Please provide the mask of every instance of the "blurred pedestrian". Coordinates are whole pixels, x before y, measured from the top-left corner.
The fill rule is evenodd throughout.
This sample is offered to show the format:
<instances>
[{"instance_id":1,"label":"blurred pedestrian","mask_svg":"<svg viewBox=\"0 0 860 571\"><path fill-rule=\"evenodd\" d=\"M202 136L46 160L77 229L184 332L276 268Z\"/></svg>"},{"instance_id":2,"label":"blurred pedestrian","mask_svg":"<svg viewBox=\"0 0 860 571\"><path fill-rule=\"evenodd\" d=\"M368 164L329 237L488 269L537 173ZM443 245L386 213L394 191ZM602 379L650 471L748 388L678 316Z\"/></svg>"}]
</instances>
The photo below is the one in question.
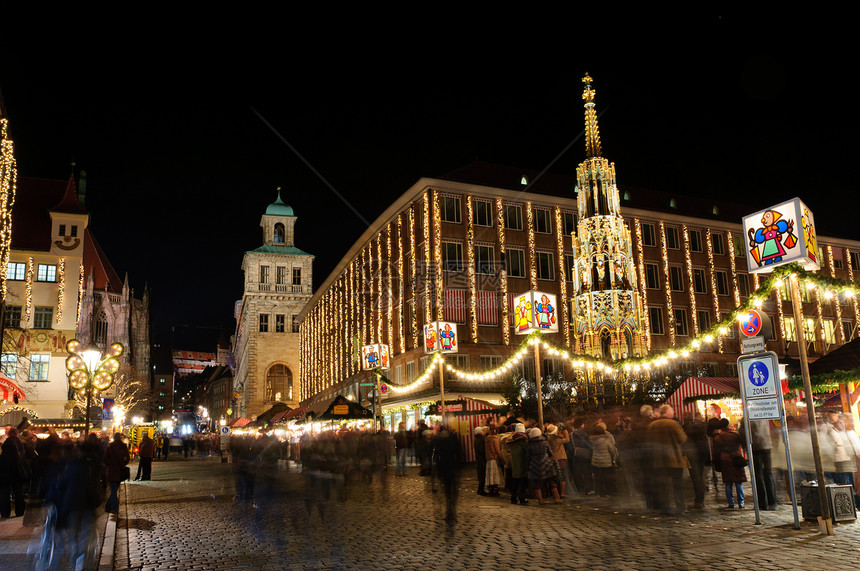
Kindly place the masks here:
<instances>
[{"instance_id":1,"label":"blurred pedestrian","mask_svg":"<svg viewBox=\"0 0 860 571\"><path fill-rule=\"evenodd\" d=\"M660 407L660 418L651 422L648 428L652 443L654 473L657 478L657 489L660 500L660 508L665 515L673 515L686 511L682 481L684 469L689 469L690 465L683 451L683 445L688 438L681 425L674 417L674 410L669 404L665 404ZM674 510L671 506L674 497Z\"/></svg>"},{"instance_id":2,"label":"blurred pedestrian","mask_svg":"<svg viewBox=\"0 0 860 571\"><path fill-rule=\"evenodd\" d=\"M147 481L151 480L152 463L155 450L155 441L150 437L148 432L144 432L142 439L139 446L140 465L142 468L142 475L140 479L144 481Z\"/></svg>"},{"instance_id":3,"label":"blurred pedestrian","mask_svg":"<svg viewBox=\"0 0 860 571\"><path fill-rule=\"evenodd\" d=\"M755 475L756 489L759 505L764 510L775 510L778 502L776 497L772 466L772 458L771 454L773 443L769 420L749 420L750 432L748 439L745 433L745 425L741 423L739 433L743 441L749 440L751 448Z\"/></svg>"},{"instance_id":4,"label":"blurred pedestrian","mask_svg":"<svg viewBox=\"0 0 860 571\"><path fill-rule=\"evenodd\" d=\"M523 505L527 504L526 494L528 483L528 458L527 453L528 439L525 433L525 426L521 423L512 423L513 431L512 435L505 443L505 448L509 451L511 458L511 474L512 478L510 502L515 505L518 502Z\"/></svg>"},{"instance_id":5,"label":"blurred pedestrian","mask_svg":"<svg viewBox=\"0 0 860 571\"><path fill-rule=\"evenodd\" d=\"M574 454L572 459L573 465L572 471L574 484L581 495L585 495L593 493L592 470L591 463L593 446L585 429L585 420L581 418L577 418L573 422L574 429L571 435L571 441L573 445Z\"/></svg>"},{"instance_id":6,"label":"blurred pedestrian","mask_svg":"<svg viewBox=\"0 0 860 571\"><path fill-rule=\"evenodd\" d=\"M556 503L562 503L555 480L555 473L552 463L552 454L546 439L542 434L540 428L534 427L528 431L527 455L528 467L528 478L531 489L541 506L546 503L543 498L542 489L545 483L549 485Z\"/></svg>"},{"instance_id":7,"label":"blurred pedestrian","mask_svg":"<svg viewBox=\"0 0 860 571\"><path fill-rule=\"evenodd\" d=\"M705 466L710 464L710 447L707 432L707 427L700 413L696 412L694 417L686 422L683 427L687 439L682 448L690 464L689 472L694 492L694 502L689 509L700 510L704 508L705 490Z\"/></svg>"},{"instance_id":8,"label":"blurred pedestrian","mask_svg":"<svg viewBox=\"0 0 860 571\"><path fill-rule=\"evenodd\" d=\"M114 433L113 440L106 448L104 460L106 472L106 478L110 486L110 494L105 506L105 511L111 513L118 513L119 507L118 491L121 483L129 478L128 469L128 465L130 458L127 446L123 440L123 435L120 433Z\"/></svg>"},{"instance_id":9,"label":"blurred pedestrian","mask_svg":"<svg viewBox=\"0 0 860 571\"><path fill-rule=\"evenodd\" d=\"M406 423L402 421L398 424L398 429L394 436L396 459L396 465L395 476L407 476L406 462L409 445L409 434L406 428Z\"/></svg>"},{"instance_id":10,"label":"blurred pedestrian","mask_svg":"<svg viewBox=\"0 0 860 571\"><path fill-rule=\"evenodd\" d=\"M458 475L462 460L459 439L456 433L449 430L447 425L443 425L433 439L433 458L437 475L439 479L445 496L446 506L446 522L453 523L456 519L456 505L458 486Z\"/></svg>"},{"instance_id":11,"label":"blurred pedestrian","mask_svg":"<svg viewBox=\"0 0 860 571\"><path fill-rule=\"evenodd\" d=\"M500 496L499 487L504 484L504 474L499 439L496 426L489 427L488 433L485 438L485 452L486 462L485 483L487 487L487 495L492 496Z\"/></svg>"},{"instance_id":12,"label":"blurred pedestrian","mask_svg":"<svg viewBox=\"0 0 860 571\"><path fill-rule=\"evenodd\" d=\"M552 424L547 426L547 436L554 460L557 462L560 472L559 494L561 498L566 498L566 484L569 477L568 460L565 446L570 440L570 436L565 426L559 428Z\"/></svg>"},{"instance_id":13,"label":"blurred pedestrian","mask_svg":"<svg viewBox=\"0 0 860 571\"><path fill-rule=\"evenodd\" d=\"M478 486L477 490L477 494L483 496L488 495L485 489L486 473L486 439L487 426L479 426L474 429L474 435L473 439L475 456L475 460Z\"/></svg>"},{"instance_id":14,"label":"blurred pedestrian","mask_svg":"<svg viewBox=\"0 0 860 571\"><path fill-rule=\"evenodd\" d=\"M618 453L615 444L615 440L612 434L606 430L606 424L599 422L594 425L593 433L589 436L593 447L593 451L591 464L594 477L594 485L596 494L601 497L615 495L617 488L615 473L615 468L618 457Z\"/></svg>"},{"instance_id":15,"label":"blurred pedestrian","mask_svg":"<svg viewBox=\"0 0 860 571\"><path fill-rule=\"evenodd\" d=\"M15 517L20 517L24 515L26 504L24 493L24 484L29 480L31 473L24 446L18 436L17 428L9 426L6 430L6 438L1 447L0 460L0 518L9 518L12 512L12 506L10 499L14 502L14 509Z\"/></svg>"},{"instance_id":16,"label":"blurred pedestrian","mask_svg":"<svg viewBox=\"0 0 860 571\"><path fill-rule=\"evenodd\" d=\"M735 506L735 499L733 495L733 487L736 491L738 507L743 510L745 503L743 484L747 480L743 461L735 458L744 458L742 446L742 440L739 434L730 428L728 419L721 419L718 432L715 432L714 443L715 449L719 456L719 464L725 489L729 510Z\"/></svg>"}]
</instances>

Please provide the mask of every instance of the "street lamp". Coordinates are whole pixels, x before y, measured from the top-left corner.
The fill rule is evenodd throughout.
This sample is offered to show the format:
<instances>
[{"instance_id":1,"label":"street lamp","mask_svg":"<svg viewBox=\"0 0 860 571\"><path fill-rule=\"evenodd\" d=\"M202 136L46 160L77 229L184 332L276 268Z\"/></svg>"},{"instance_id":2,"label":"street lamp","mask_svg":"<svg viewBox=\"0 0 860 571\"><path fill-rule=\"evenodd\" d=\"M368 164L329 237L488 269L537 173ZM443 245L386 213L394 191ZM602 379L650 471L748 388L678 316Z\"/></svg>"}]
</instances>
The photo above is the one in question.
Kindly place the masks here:
<instances>
[{"instance_id":1,"label":"street lamp","mask_svg":"<svg viewBox=\"0 0 860 571\"><path fill-rule=\"evenodd\" d=\"M70 355L66 361L66 366L69 372L69 383L74 389L85 392L87 398L86 413L85 438L89 432L91 402L94 390L105 391L113 385L116 373L120 367L119 357L124 351L123 345L119 343L112 344L106 354L103 355L101 350L91 342L86 348L78 340L74 339L67 343L66 348Z\"/></svg>"}]
</instances>

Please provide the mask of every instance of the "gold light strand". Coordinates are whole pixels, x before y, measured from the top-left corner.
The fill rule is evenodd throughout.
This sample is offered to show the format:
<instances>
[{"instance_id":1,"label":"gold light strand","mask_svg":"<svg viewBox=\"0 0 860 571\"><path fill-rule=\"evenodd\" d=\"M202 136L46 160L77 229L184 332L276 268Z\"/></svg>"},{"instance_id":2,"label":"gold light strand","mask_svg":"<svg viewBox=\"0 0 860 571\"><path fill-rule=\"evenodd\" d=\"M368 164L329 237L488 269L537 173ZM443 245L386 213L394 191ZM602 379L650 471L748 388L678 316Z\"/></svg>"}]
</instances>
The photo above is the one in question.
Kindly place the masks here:
<instances>
[{"instance_id":1,"label":"gold light strand","mask_svg":"<svg viewBox=\"0 0 860 571\"><path fill-rule=\"evenodd\" d=\"M841 306L839 296L837 295L831 297L836 316L838 339L839 344L845 344L844 328L842 323ZM836 278L836 274L834 260L833 249L831 245L827 246L828 263L830 270L831 278Z\"/></svg>"},{"instance_id":2,"label":"gold light strand","mask_svg":"<svg viewBox=\"0 0 860 571\"><path fill-rule=\"evenodd\" d=\"M776 305L778 309L778 316L780 333L783 344L783 352L785 352L786 333L785 316L784 318L783 304L780 288L775 288L772 293L774 296Z\"/></svg>"},{"instance_id":3,"label":"gold light strand","mask_svg":"<svg viewBox=\"0 0 860 571\"><path fill-rule=\"evenodd\" d=\"M821 298L822 298L822 292L820 287L814 287L815 294L817 318L817 323L816 325L819 330L819 338L823 341L825 341L825 331L823 317L823 310ZM811 285L806 284L807 289L811 289Z\"/></svg>"},{"instance_id":4,"label":"gold light strand","mask_svg":"<svg viewBox=\"0 0 860 571\"><path fill-rule=\"evenodd\" d=\"M715 267L713 253L713 246L711 233L710 229L706 229L706 241L708 257L710 280L714 305L714 310L715 316L720 316L720 311L718 293L716 286ZM723 352L722 337L718 337L718 350L721 354Z\"/></svg>"},{"instance_id":5,"label":"gold light strand","mask_svg":"<svg viewBox=\"0 0 860 571\"><path fill-rule=\"evenodd\" d=\"M12 229L12 212L16 196L17 186L17 168L14 153L14 144L8 136L8 120L0 116L0 299L5 300L7 295L7 271L11 249Z\"/></svg>"},{"instance_id":6,"label":"gold light strand","mask_svg":"<svg viewBox=\"0 0 860 571\"><path fill-rule=\"evenodd\" d=\"M436 320L440 321L444 320L444 302L443 298L444 282L442 267L441 225L440 192L434 188L433 195L433 233L434 245L435 277L436 311Z\"/></svg>"},{"instance_id":7,"label":"gold light strand","mask_svg":"<svg viewBox=\"0 0 860 571\"><path fill-rule=\"evenodd\" d=\"M76 330L80 322L81 315L82 309L82 304L84 293L84 266L81 262L79 270L78 296L77 300L76 321Z\"/></svg>"},{"instance_id":8,"label":"gold light strand","mask_svg":"<svg viewBox=\"0 0 860 571\"><path fill-rule=\"evenodd\" d=\"M412 309L411 313L410 332L412 339L412 348L418 347L418 336L417 317L419 308L417 297L417 284L418 280L416 275L417 267L416 237L415 216L415 203L410 208L409 212L410 242L410 288Z\"/></svg>"},{"instance_id":9,"label":"gold light strand","mask_svg":"<svg viewBox=\"0 0 860 571\"><path fill-rule=\"evenodd\" d=\"M29 326L32 308L32 290L33 284L34 262L33 257L29 257L28 261L25 296L26 300L24 323L25 328Z\"/></svg>"},{"instance_id":10,"label":"gold light strand","mask_svg":"<svg viewBox=\"0 0 860 571\"><path fill-rule=\"evenodd\" d=\"M665 226L662 220L659 224L661 239L661 253L663 265L663 270L665 282L665 293L667 302L668 322L668 328L670 340L670 346L674 347L676 343L675 329L674 325L675 321L673 308L669 270L667 248L667 244L665 232Z\"/></svg>"},{"instance_id":11,"label":"gold light strand","mask_svg":"<svg viewBox=\"0 0 860 571\"><path fill-rule=\"evenodd\" d=\"M350 309L349 313L350 318L347 324L349 335L350 365L350 373L354 375L357 371L357 365L353 354L357 340L356 325L360 318L356 309L356 283L355 258L349 265L348 293Z\"/></svg>"},{"instance_id":12,"label":"gold light strand","mask_svg":"<svg viewBox=\"0 0 860 571\"><path fill-rule=\"evenodd\" d=\"M533 211L531 202L526 202L526 207L528 230L528 241L530 268L530 286L532 290L538 290L537 277L536 258L535 239L533 223Z\"/></svg>"},{"instance_id":13,"label":"gold light strand","mask_svg":"<svg viewBox=\"0 0 860 571\"><path fill-rule=\"evenodd\" d=\"M431 277L433 255L432 254L430 238L430 196L429 190L424 192L423 201L423 225L424 255L425 266L424 279L425 306L424 323L428 323L433 321L433 315L431 311L431 293L430 288L432 280Z\"/></svg>"},{"instance_id":14,"label":"gold light strand","mask_svg":"<svg viewBox=\"0 0 860 571\"><path fill-rule=\"evenodd\" d=\"M63 314L64 302L65 278L65 258L60 258L58 266L57 277L58 283L57 306L57 311L56 322L58 326L61 322Z\"/></svg>"},{"instance_id":15,"label":"gold light strand","mask_svg":"<svg viewBox=\"0 0 860 571\"><path fill-rule=\"evenodd\" d=\"M850 282L854 283L853 269L853 265L851 257L851 252L849 248L845 248L844 250L846 265L848 269L848 278ZM857 331L858 327L858 317L860 317L860 313L858 313L858 301L856 295L852 297L852 304L854 315L854 331Z\"/></svg>"},{"instance_id":16,"label":"gold light strand","mask_svg":"<svg viewBox=\"0 0 860 571\"><path fill-rule=\"evenodd\" d=\"M370 342L384 343L383 336L383 326L384 322L383 313L383 286L382 282L383 278L382 271L382 232L380 231L376 237L376 248L377 256L375 268L371 268L372 273L376 276L375 282L376 284L376 323L377 327L375 339Z\"/></svg>"},{"instance_id":17,"label":"gold light strand","mask_svg":"<svg viewBox=\"0 0 860 571\"><path fill-rule=\"evenodd\" d=\"M560 287L560 304L562 312L562 322L564 345L570 347L569 312L567 294L567 287L564 248L564 237L561 210L557 205L555 208L555 218L557 243L556 244L559 263Z\"/></svg>"},{"instance_id":18,"label":"gold light strand","mask_svg":"<svg viewBox=\"0 0 860 571\"><path fill-rule=\"evenodd\" d=\"M397 231L398 257L397 261L398 269L397 273L398 287L398 309L397 316L399 343L399 352L402 353L406 351L406 345L404 333L404 317L403 313L404 305L404 269L403 246L402 223L402 213L398 214L396 227Z\"/></svg>"},{"instance_id":19,"label":"gold light strand","mask_svg":"<svg viewBox=\"0 0 860 571\"><path fill-rule=\"evenodd\" d=\"M389 221L386 232L387 240L386 248L387 256L384 264L386 279L387 301L387 327L388 331L387 342L391 352L393 353L395 349L394 342L394 331L393 310L394 308L392 282L393 277L392 266L393 262L392 255L392 225Z\"/></svg>"},{"instance_id":20,"label":"gold light strand","mask_svg":"<svg viewBox=\"0 0 860 571\"><path fill-rule=\"evenodd\" d=\"M760 284L759 278L758 274L752 274L753 282L753 291L759 290Z\"/></svg>"},{"instance_id":21,"label":"gold light strand","mask_svg":"<svg viewBox=\"0 0 860 571\"><path fill-rule=\"evenodd\" d=\"M732 280L734 303L735 309L741 306L740 294L738 284L738 277L735 256L736 255L733 239L731 232L727 232L727 238L729 251Z\"/></svg>"},{"instance_id":22,"label":"gold light strand","mask_svg":"<svg viewBox=\"0 0 860 571\"><path fill-rule=\"evenodd\" d=\"M638 258L640 281L640 287L642 299L642 304L644 309L642 313L646 345L646 352L650 352L651 344L650 325L649 321L650 317L647 304L647 282L646 278L642 232L640 220L637 217L634 222L637 239Z\"/></svg>"},{"instance_id":23,"label":"gold light strand","mask_svg":"<svg viewBox=\"0 0 860 571\"><path fill-rule=\"evenodd\" d=\"M688 285L694 336L697 336L699 331L698 326L698 319L695 295L695 290L693 282L693 269L691 257L691 251L688 227L684 224L682 228L684 243L684 249L688 279ZM719 317L717 313L717 319Z\"/></svg>"},{"instance_id":24,"label":"gold light strand","mask_svg":"<svg viewBox=\"0 0 860 571\"><path fill-rule=\"evenodd\" d=\"M506 263L504 263L500 269L499 274L499 280L501 291L501 324L503 341L505 345L510 345L510 334L508 308L508 293ZM496 198L496 205L498 240L500 252L500 259L506 260L505 229L504 222L504 210L503 203L501 198Z\"/></svg>"},{"instance_id":25,"label":"gold light strand","mask_svg":"<svg viewBox=\"0 0 860 571\"><path fill-rule=\"evenodd\" d=\"M473 343L478 343L477 301L476 269L475 267L474 219L472 197L466 195L467 209L467 261L468 267L467 272L469 284L469 316L471 337Z\"/></svg>"}]
</instances>

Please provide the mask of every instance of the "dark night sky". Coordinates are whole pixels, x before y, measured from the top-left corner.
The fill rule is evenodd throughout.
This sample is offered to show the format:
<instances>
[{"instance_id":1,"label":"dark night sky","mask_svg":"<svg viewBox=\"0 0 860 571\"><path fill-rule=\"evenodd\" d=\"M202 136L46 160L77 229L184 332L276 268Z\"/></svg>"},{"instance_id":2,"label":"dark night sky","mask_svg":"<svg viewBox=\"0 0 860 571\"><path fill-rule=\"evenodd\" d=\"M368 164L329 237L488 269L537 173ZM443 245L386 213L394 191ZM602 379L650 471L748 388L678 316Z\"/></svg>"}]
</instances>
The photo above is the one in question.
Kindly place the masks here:
<instances>
[{"instance_id":1,"label":"dark night sky","mask_svg":"<svg viewBox=\"0 0 860 571\"><path fill-rule=\"evenodd\" d=\"M513 35L514 16L499 33L476 33L464 23L420 30L402 26L397 37L359 26L348 36L335 29L267 35L263 29L249 42L212 33L194 40L184 36L140 45L116 32L110 41L40 43L27 50L5 38L0 78L21 176L68 178L71 158L88 174L87 198L92 228L121 277L126 271L138 292L147 282L152 289L157 342L169 342L170 325L234 326L231 308L242 292L241 254L261 244L260 217L279 187L297 215L297 246L316 255L314 282L319 285L366 226L313 171L317 171L370 222L421 176L440 175L477 159L537 170L547 168L582 130L581 76L587 71L594 77L604 155L616 164L620 184L741 202L753 210L799 195L813 209L820 234L860 238L856 176L858 116L850 51L836 44L843 33L832 22L755 20L712 14L648 24L641 20L598 27L609 35L580 35L584 22L568 21ZM584 155L580 139L550 167L552 171L570 175ZM306 164L267 127L255 109L306 159Z\"/></svg>"}]
</instances>

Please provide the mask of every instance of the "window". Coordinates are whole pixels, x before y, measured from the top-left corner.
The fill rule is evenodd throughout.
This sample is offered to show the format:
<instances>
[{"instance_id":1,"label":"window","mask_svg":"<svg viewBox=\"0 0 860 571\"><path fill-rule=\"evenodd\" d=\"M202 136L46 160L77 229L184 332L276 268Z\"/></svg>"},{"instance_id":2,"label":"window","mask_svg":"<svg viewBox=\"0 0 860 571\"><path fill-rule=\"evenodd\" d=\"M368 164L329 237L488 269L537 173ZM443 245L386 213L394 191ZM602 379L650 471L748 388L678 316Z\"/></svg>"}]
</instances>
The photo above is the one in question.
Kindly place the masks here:
<instances>
[{"instance_id":1,"label":"window","mask_svg":"<svg viewBox=\"0 0 860 571\"><path fill-rule=\"evenodd\" d=\"M702 237L700 230L691 230L687 233L689 234L690 245L691 251L699 253L703 252Z\"/></svg>"},{"instance_id":2,"label":"window","mask_svg":"<svg viewBox=\"0 0 860 571\"><path fill-rule=\"evenodd\" d=\"M269 316L268 314L259 314L259 332L268 332Z\"/></svg>"},{"instance_id":3,"label":"window","mask_svg":"<svg viewBox=\"0 0 860 571\"><path fill-rule=\"evenodd\" d=\"M397 365L394 369L394 374L393 379L395 384L399 385L403 385L403 365Z\"/></svg>"},{"instance_id":4,"label":"window","mask_svg":"<svg viewBox=\"0 0 860 571\"><path fill-rule=\"evenodd\" d=\"M481 355L480 358L480 366L481 370L485 370L494 369L500 367L503 361L501 355Z\"/></svg>"},{"instance_id":5,"label":"window","mask_svg":"<svg viewBox=\"0 0 860 571\"><path fill-rule=\"evenodd\" d=\"M701 268L693 268L693 280L694 292L700 294L707 294L708 292L706 276L705 270Z\"/></svg>"},{"instance_id":6,"label":"window","mask_svg":"<svg viewBox=\"0 0 860 571\"><path fill-rule=\"evenodd\" d=\"M514 205L506 204L504 207L504 212L505 228L512 230L523 230L522 211L520 205Z\"/></svg>"},{"instance_id":7,"label":"window","mask_svg":"<svg viewBox=\"0 0 860 571\"><path fill-rule=\"evenodd\" d=\"M708 377L717 377L719 368L718 363L710 362L700 364L699 372L699 376Z\"/></svg>"},{"instance_id":8,"label":"window","mask_svg":"<svg viewBox=\"0 0 860 571\"><path fill-rule=\"evenodd\" d=\"M11 379L15 379L17 374L18 356L17 354L12 353L10 354L2 354L2 358L0 358L0 369L4 375Z\"/></svg>"},{"instance_id":9,"label":"window","mask_svg":"<svg viewBox=\"0 0 860 571\"><path fill-rule=\"evenodd\" d=\"M647 263L645 265L646 289L660 289L659 270L657 264Z\"/></svg>"},{"instance_id":10,"label":"window","mask_svg":"<svg viewBox=\"0 0 860 571\"><path fill-rule=\"evenodd\" d=\"M34 309L34 329L51 329L52 324L53 310L53 306L36 306Z\"/></svg>"},{"instance_id":11,"label":"window","mask_svg":"<svg viewBox=\"0 0 860 571\"><path fill-rule=\"evenodd\" d=\"M475 245L475 256L476 270L477 274L485 274L490 275L494 273L494 253L493 246L489 245Z\"/></svg>"},{"instance_id":12,"label":"window","mask_svg":"<svg viewBox=\"0 0 860 571\"><path fill-rule=\"evenodd\" d=\"M18 305L9 305L5 307L4 320L4 327L15 328L21 328L22 306Z\"/></svg>"},{"instance_id":13,"label":"window","mask_svg":"<svg viewBox=\"0 0 860 571\"><path fill-rule=\"evenodd\" d=\"M442 246L443 269L446 271L459 271L463 270L462 263L463 258L462 253L462 244L458 242L447 242L443 241Z\"/></svg>"},{"instance_id":14,"label":"window","mask_svg":"<svg viewBox=\"0 0 860 571\"><path fill-rule=\"evenodd\" d=\"M440 206L441 220L445 222L457 223L461 223L461 212L460 197L454 196L442 195L440 198Z\"/></svg>"},{"instance_id":15,"label":"window","mask_svg":"<svg viewBox=\"0 0 860 571\"><path fill-rule=\"evenodd\" d=\"M737 280L739 292L741 297L744 298L748 297L750 293L749 286L749 275L738 273L737 276Z\"/></svg>"},{"instance_id":16,"label":"window","mask_svg":"<svg viewBox=\"0 0 860 571\"><path fill-rule=\"evenodd\" d=\"M551 213L550 210L541 208L535 208L533 212L535 231L539 233L552 233Z\"/></svg>"},{"instance_id":17,"label":"window","mask_svg":"<svg viewBox=\"0 0 860 571\"><path fill-rule=\"evenodd\" d=\"M298 315L292 315L291 322L291 329L292 333L299 333L300 331L300 323L298 319Z\"/></svg>"},{"instance_id":18,"label":"window","mask_svg":"<svg viewBox=\"0 0 860 571\"><path fill-rule=\"evenodd\" d=\"M669 273L671 289L673 291L684 292L683 277L683 271L681 266L669 266Z\"/></svg>"},{"instance_id":19,"label":"window","mask_svg":"<svg viewBox=\"0 0 860 571\"><path fill-rule=\"evenodd\" d=\"M292 267L292 285L296 286L300 286L302 283L302 267Z\"/></svg>"},{"instance_id":20,"label":"window","mask_svg":"<svg viewBox=\"0 0 860 571\"><path fill-rule=\"evenodd\" d=\"M473 207L474 225L493 227L493 206L491 202L482 200L475 199Z\"/></svg>"},{"instance_id":21,"label":"window","mask_svg":"<svg viewBox=\"0 0 860 571\"><path fill-rule=\"evenodd\" d=\"M837 269L843 269L843 262L841 258L834 258L834 268Z\"/></svg>"},{"instance_id":22,"label":"window","mask_svg":"<svg viewBox=\"0 0 860 571\"><path fill-rule=\"evenodd\" d=\"M48 379L49 364L50 356L46 354L30 354L30 370L29 381L47 381Z\"/></svg>"},{"instance_id":23,"label":"window","mask_svg":"<svg viewBox=\"0 0 860 571\"><path fill-rule=\"evenodd\" d=\"M259 282L262 284L269 284L269 265L260 265L260 278Z\"/></svg>"},{"instance_id":24,"label":"window","mask_svg":"<svg viewBox=\"0 0 860 571\"><path fill-rule=\"evenodd\" d=\"M59 236L65 236L66 232L66 225L64 224L60 224L59 227Z\"/></svg>"},{"instance_id":25,"label":"window","mask_svg":"<svg viewBox=\"0 0 860 571\"><path fill-rule=\"evenodd\" d=\"M784 316L785 324L786 341L793 342L797 341L797 335L794 318L789 316ZM815 338L814 331L815 333L815 319L808 317L804 317L804 336L807 341L813 341Z\"/></svg>"},{"instance_id":26,"label":"window","mask_svg":"<svg viewBox=\"0 0 860 571\"><path fill-rule=\"evenodd\" d=\"M77 225L73 225L71 226L70 235L72 237L77 237L78 230L78 226Z\"/></svg>"},{"instance_id":27,"label":"window","mask_svg":"<svg viewBox=\"0 0 860 571\"><path fill-rule=\"evenodd\" d=\"M101 311L96 318L93 324L92 338L94 343L103 350L107 347L108 327L107 318L103 310Z\"/></svg>"},{"instance_id":28,"label":"window","mask_svg":"<svg viewBox=\"0 0 860 571\"><path fill-rule=\"evenodd\" d=\"M697 310L697 316L698 326L700 331L705 331L709 330L711 326L711 322L710 313L708 310Z\"/></svg>"},{"instance_id":29,"label":"window","mask_svg":"<svg viewBox=\"0 0 860 571\"><path fill-rule=\"evenodd\" d=\"M651 332L652 335L665 335L665 330L663 320L663 315L662 308L658 307L649 307L649 320Z\"/></svg>"},{"instance_id":30,"label":"window","mask_svg":"<svg viewBox=\"0 0 860 571\"><path fill-rule=\"evenodd\" d=\"M852 321L843 321L842 324L846 343L854 339L854 329Z\"/></svg>"},{"instance_id":31,"label":"window","mask_svg":"<svg viewBox=\"0 0 860 571\"><path fill-rule=\"evenodd\" d=\"M563 230L564 234L568 236L575 232L577 223L576 214L572 212L561 212L562 218Z\"/></svg>"},{"instance_id":32,"label":"window","mask_svg":"<svg viewBox=\"0 0 860 571\"><path fill-rule=\"evenodd\" d=\"M276 272L276 284L283 285L286 283L286 268L282 266L278 266Z\"/></svg>"},{"instance_id":33,"label":"window","mask_svg":"<svg viewBox=\"0 0 860 571\"><path fill-rule=\"evenodd\" d=\"M273 243L278 244L283 244L285 241L285 228L283 224L279 222L274 225L273 239Z\"/></svg>"},{"instance_id":34,"label":"window","mask_svg":"<svg viewBox=\"0 0 860 571\"><path fill-rule=\"evenodd\" d=\"M7 263L7 280L12 280L21 281L25 280L26 270L26 264L22 263L12 262Z\"/></svg>"},{"instance_id":35,"label":"window","mask_svg":"<svg viewBox=\"0 0 860 571\"><path fill-rule=\"evenodd\" d=\"M553 253L549 252L539 252L536 253L537 275L538 279L547 280L554 280L554 276Z\"/></svg>"},{"instance_id":36,"label":"window","mask_svg":"<svg viewBox=\"0 0 860 571\"><path fill-rule=\"evenodd\" d=\"M850 253L850 257L852 269L856 271L856 270L860 269L860 252L852 251Z\"/></svg>"},{"instance_id":37,"label":"window","mask_svg":"<svg viewBox=\"0 0 860 571\"><path fill-rule=\"evenodd\" d=\"M726 371L726 376L738 378L738 373L739 375L738 369L736 363L725 363Z\"/></svg>"},{"instance_id":38,"label":"window","mask_svg":"<svg viewBox=\"0 0 860 571\"><path fill-rule=\"evenodd\" d=\"M825 342L829 344L833 344L836 342L835 335L835 325L833 319L823 319L821 322L822 326L822 330Z\"/></svg>"},{"instance_id":39,"label":"window","mask_svg":"<svg viewBox=\"0 0 860 571\"><path fill-rule=\"evenodd\" d=\"M290 370L285 365L279 364L275 364L270 367L266 375L266 381L265 390L267 402L292 400L292 375Z\"/></svg>"},{"instance_id":40,"label":"window","mask_svg":"<svg viewBox=\"0 0 860 571\"><path fill-rule=\"evenodd\" d=\"M732 238L736 258L745 258L746 254L745 247L745 242L743 236L739 236L735 235Z\"/></svg>"},{"instance_id":41,"label":"window","mask_svg":"<svg viewBox=\"0 0 860 571\"><path fill-rule=\"evenodd\" d=\"M680 244L678 228L671 226L667 226L665 229L667 248L672 249L680 249Z\"/></svg>"},{"instance_id":42,"label":"window","mask_svg":"<svg viewBox=\"0 0 860 571\"><path fill-rule=\"evenodd\" d=\"M276 329L274 330L278 333L282 333L285 332L285 314L276 314L276 318L275 323Z\"/></svg>"},{"instance_id":43,"label":"window","mask_svg":"<svg viewBox=\"0 0 860 571\"><path fill-rule=\"evenodd\" d=\"M689 334L687 313L686 309L681 309L677 308L673 310L674 314L674 322L675 334L678 336L688 336Z\"/></svg>"},{"instance_id":44,"label":"window","mask_svg":"<svg viewBox=\"0 0 860 571\"><path fill-rule=\"evenodd\" d=\"M714 254L722 255L725 254L725 248L724 235L719 233L713 233L712 236L712 240L713 250Z\"/></svg>"},{"instance_id":45,"label":"window","mask_svg":"<svg viewBox=\"0 0 860 571\"><path fill-rule=\"evenodd\" d=\"M506 257L507 259L507 273L509 277L526 277L525 262L525 251L520 249L508 248Z\"/></svg>"},{"instance_id":46,"label":"window","mask_svg":"<svg viewBox=\"0 0 860 571\"><path fill-rule=\"evenodd\" d=\"M716 271L714 274L716 285L718 295L729 295L729 290L727 274L725 271Z\"/></svg>"},{"instance_id":47,"label":"window","mask_svg":"<svg viewBox=\"0 0 860 571\"><path fill-rule=\"evenodd\" d=\"M48 264L38 264L37 269L37 281L44 282L56 282L56 274L57 266Z\"/></svg>"},{"instance_id":48,"label":"window","mask_svg":"<svg viewBox=\"0 0 860 571\"><path fill-rule=\"evenodd\" d=\"M642 231L643 244L646 246L657 246L656 237L654 224L650 223L643 223L641 227Z\"/></svg>"},{"instance_id":49,"label":"window","mask_svg":"<svg viewBox=\"0 0 860 571\"><path fill-rule=\"evenodd\" d=\"M406 363L406 383L410 383L414 380L415 376L415 361L410 361Z\"/></svg>"}]
</instances>

